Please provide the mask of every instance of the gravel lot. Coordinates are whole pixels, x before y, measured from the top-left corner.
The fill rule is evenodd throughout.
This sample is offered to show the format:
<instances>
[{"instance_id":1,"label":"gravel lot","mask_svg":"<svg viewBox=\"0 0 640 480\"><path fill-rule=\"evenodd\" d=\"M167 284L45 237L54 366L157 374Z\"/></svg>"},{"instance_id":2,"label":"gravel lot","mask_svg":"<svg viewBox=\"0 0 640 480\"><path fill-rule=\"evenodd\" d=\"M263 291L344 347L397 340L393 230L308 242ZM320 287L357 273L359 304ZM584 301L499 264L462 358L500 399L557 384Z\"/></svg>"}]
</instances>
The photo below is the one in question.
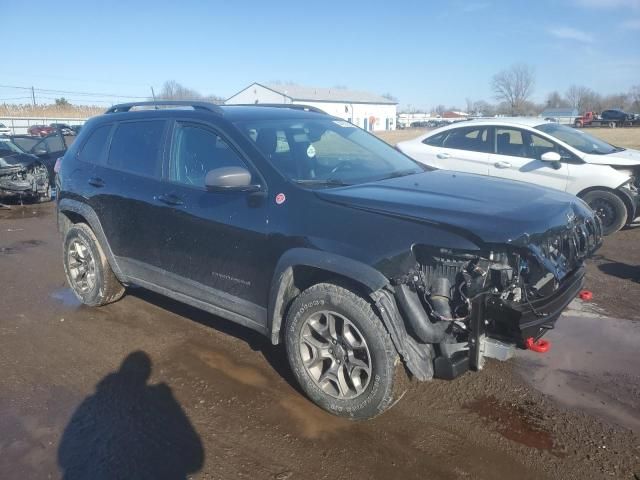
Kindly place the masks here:
<instances>
[{"instance_id":1,"label":"gravel lot","mask_svg":"<svg viewBox=\"0 0 640 480\"><path fill-rule=\"evenodd\" d=\"M97 309L80 306L65 285L53 203L0 210L0 312L0 478L119 478L248 478L255 479L332 478L543 479L640 479L640 359L636 353L640 338L638 229L628 229L607 239L597 258L589 263L588 284L595 292L593 304L575 303L548 337L555 345L547 355L524 352L507 363L491 362L478 374L469 373L452 382L412 383L402 402L374 421L356 423L330 416L310 403L295 387L282 352L254 332L140 289L133 290L119 302Z\"/></svg>"}]
</instances>

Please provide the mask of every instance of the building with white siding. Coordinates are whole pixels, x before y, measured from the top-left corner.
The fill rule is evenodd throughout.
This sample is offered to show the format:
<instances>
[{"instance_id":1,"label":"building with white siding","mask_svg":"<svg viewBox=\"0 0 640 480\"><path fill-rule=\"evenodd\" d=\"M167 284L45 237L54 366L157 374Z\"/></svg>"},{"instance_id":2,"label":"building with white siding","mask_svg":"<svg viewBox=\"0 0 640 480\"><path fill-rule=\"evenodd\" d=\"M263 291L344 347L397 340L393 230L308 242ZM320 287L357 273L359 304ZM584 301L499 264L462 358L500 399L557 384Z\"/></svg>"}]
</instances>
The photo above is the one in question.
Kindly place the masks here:
<instances>
[{"instance_id":1,"label":"building with white siding","mask_svg":"<svg viewBox=\"0 0 640 480\"><path fill-rule=\"evenodd\" d=\"M395 130L396 122L397 102L375 94L340 88L320 88L286 84L267 84L253 83L226 100L225 104L261 104L276 103L309 105L320 109L331 115L342 118L368 131Z\"/></svg>"}]
</instances>

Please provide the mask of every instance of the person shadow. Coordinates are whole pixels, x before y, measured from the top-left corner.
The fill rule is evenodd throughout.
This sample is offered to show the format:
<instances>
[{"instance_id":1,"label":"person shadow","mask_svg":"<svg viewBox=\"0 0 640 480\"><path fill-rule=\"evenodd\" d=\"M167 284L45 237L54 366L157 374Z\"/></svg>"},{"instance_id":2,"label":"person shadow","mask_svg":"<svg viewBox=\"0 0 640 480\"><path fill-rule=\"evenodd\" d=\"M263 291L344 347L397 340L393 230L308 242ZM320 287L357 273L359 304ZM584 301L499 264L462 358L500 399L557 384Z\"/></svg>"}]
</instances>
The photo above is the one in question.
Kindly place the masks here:
<instances>
[{"instance_id":1,"label":"person shadow","mask_svg":"<svg viewBox=\"0 0 640 480\"><path fill-rule=\"evenodd\" d=\"M199 436L173 394L169 386L164 383L148 385L152 369L151 358L142 350L131 353L125 358L117 371L109 374L97 384L95 393L85 399L75 411L63 433L58 450L58 462L65 480L88 479L96 480L139 479L184 479L201 469L204 461L204 450Z\"/></svg>"}]
</instances>

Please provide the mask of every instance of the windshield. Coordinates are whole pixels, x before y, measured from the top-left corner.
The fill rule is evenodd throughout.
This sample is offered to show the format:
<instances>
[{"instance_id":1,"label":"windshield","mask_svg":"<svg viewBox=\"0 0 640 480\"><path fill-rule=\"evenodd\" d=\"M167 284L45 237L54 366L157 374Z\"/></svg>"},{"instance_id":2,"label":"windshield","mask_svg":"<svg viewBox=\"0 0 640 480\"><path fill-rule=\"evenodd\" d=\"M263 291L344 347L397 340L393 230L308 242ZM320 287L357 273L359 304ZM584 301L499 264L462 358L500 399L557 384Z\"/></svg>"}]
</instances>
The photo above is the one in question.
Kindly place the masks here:
<instances>
[{"instance_id":1,"label":"windshield","mask_svg":"<svg viewBox=\"0 0 640 480\"><path fill-rule=\"evenodd\" d=\"M294 182L308 185L329 186L349 185L424 172L425 168L397 151L384 142L363 131L348 122L332 118L312 119L301 118L280 119L240 122L236 125L257 147L278 171Z\"/></svg>"},{"instance_id":2,"label":"windshield","mask_svg":"<svg viewBox=\"0 0 640 480\"><path fill-rule=\"evenodd\" d=\"M17 153L25 153L23 150L8 139L0 138L0 155L9 155Z\"/></svg>"},{"instance_id":3,"label":"windshield","mask_svg":"<svg viewBox=\"0 0 640 480\"><path fill-rule=\"evenodd\" d=\"M601 140L578 129L555 123L547 123L538 126L535 128L560 140L584 153L604 155L624 150L624 149L611 145Z\"/></svg>"}]
</instances>

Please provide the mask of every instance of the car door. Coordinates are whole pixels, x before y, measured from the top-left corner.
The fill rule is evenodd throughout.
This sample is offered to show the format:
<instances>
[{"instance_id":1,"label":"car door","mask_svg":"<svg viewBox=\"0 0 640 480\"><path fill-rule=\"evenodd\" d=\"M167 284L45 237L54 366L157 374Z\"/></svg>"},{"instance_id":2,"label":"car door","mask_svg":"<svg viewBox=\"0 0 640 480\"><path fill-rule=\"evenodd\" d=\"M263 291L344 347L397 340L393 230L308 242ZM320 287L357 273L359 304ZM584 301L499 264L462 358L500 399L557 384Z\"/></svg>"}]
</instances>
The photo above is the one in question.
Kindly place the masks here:
<instances>
[{"instance_id":1,"label":"car door","mask_svg":"<svg viewBox=\"0 0 640 480\"><path fill-rule=\"evenodd\" d=\"M165 252L160 235L165 231L162 226L166 213L166 205L158 202L155 197L161 188L162 167L168 121L156 118L117 122L112 130L105 162L95 163L84 178L84 187L89 203L97 214L111 249L121 270L134 280L153 281L155 272L163 266Z\"/></svg>"},{"instance_id":2,"label":"car door","mask_svg":"<svg viewBox=\"0 0 640 480\"><path fill-rule=\"evenodd\" d=\"M441 145L436 148L434 166L438 168L470 173L484 175L489 175L489 127L480 125L478 126L469 126L456 128L446 131L449 133L442 140Z\"/></svg>"},{"instance_id":3,"label":"car door","mask_svg":"<svg viewBox=\"0 0 640 480\"><path fill-rule=\"evenodd\" d=\"M52 183L53 183L54 173L54 168L56 160L64 155L67 149L67 147L63 137L57 133L43 138L30 148L28 152L37 156L47 168Z\"/></svg>"},{"instance_id":4,"label":"car door","mask_svg":"<svg viewBox=\"0 0 640 480\"><path fill-rule=\"evenodd\" d=\"M502 126L497 126L492 129L492 135L495 152L489 155L490 161L489 171L491 176L531 183L541 186L562 190L566 190L568 181L568 165L564 162L547 162L540 160L543 154L550 151L556 151L562 156L564 150L553 142L541 136L527 130L514 127Z\"/></svg>"},{"instance_id":5,"label":"car door","mask_svg":"<svg viewBox=\"0 0 640 480\"><path fill-rule=\"evenodd\" d=\"M209 171L222 167L242 167L251 171L253 182L266 188L264 181L236 146L216 125L185 121L174 122L171 137L171 148L167 157L166 178L158 198L165 203L162 228L162 267L174 283L171 288L188 295L214 304L254 321L265 322L268 276L263 266L270 255L269 240L266 235L268 223L268 205L262 192L230 191L226 192L208 191L205 187L205 177Z\"/></svg>"}]
</instances>

